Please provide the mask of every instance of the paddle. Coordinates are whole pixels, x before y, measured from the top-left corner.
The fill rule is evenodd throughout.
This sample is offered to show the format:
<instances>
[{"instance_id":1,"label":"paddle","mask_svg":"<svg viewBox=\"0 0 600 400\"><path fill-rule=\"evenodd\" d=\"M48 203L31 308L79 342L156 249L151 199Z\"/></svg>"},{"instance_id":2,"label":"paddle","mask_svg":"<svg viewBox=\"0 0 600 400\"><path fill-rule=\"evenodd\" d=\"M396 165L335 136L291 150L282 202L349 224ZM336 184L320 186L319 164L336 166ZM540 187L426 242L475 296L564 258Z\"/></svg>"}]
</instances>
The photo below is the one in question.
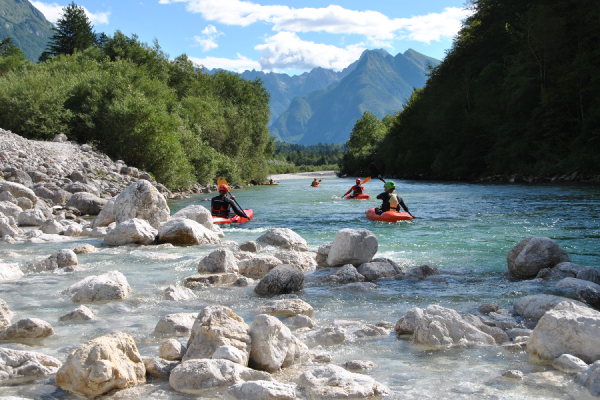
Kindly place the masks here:
<instances>
[{"instance_id":1,"label":"paddle","mask_svg":"<svg viewBox=\"0 0 600 400\"><path fill-rule=\"evenodd\" d=\"M232 199L238 207L246 219L250 220L250 219L247 215L244 210L235 199L236 198L232 198ZM219 177L217 180L217 185L221 185L224 184L229 186L227 182L223 177ZM231 199L231 193L229 193L230 197Z\"/></svg>"},{"instance_id":2,"label":"paddle","mask_svg":"<svg viewBox=\"0 0 600 400\"><path fill-rule=\"evenodd\" d=\"M370 181L371 179L370 175L369 177L365 178L362 182L362 184L364 184ZM346 194L342 196L343 197L347 196L346 195Z\"/></svg>"},{"instance_id":3,"label":"paddle","mask_svg":"<svg viewBox=\"0 0 600 400\"><path fill-rule=\"evenodd\" d=\"M381 174L378 168L372 163L369 165L369 169L373 175L376 175L378 179L385 183L387 182L381 177ZM407 212L411 217L416 218L409 212Z\"/></svg>"}]
</instances>

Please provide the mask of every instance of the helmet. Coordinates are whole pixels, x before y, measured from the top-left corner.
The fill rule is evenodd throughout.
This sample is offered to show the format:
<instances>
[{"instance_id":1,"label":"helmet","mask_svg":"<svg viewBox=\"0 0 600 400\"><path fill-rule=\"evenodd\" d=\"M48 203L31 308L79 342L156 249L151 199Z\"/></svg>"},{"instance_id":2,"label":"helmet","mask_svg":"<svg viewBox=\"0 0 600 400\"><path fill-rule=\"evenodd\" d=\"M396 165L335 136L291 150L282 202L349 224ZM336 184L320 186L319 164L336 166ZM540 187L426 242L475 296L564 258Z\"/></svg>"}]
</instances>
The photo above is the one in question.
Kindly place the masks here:
<instances>
[{"instance_id":1,"label":"helmet","mask_svg":"<svg viewBox=\"0 0 600 400\"><path fill-rule=\"evenodd\" d=\"M219 191L222 191L229 192L229 187L227 186L229 185L223 184L219 186Z\"/></svg>"},{"instance_id":2,"label":"helmet","mask_svg":"<svg viewBox=\"0 0 600 400\"><path fill-rule=\"evenodd\" d=\"M360 184L361 183L361 179L359 178L356 179L356 184Z\"/></svg>"},{"instance_id":3,"label":"helmet","mask_svg":"<svg viewBox=\"0 0 600 400\"><path fill-rule=\"evenodd\" d=\"M391 181L389 181L385 183L384 188L387 189L395 189L396 187L395 183Z\"/></svg>"}]
</instances>

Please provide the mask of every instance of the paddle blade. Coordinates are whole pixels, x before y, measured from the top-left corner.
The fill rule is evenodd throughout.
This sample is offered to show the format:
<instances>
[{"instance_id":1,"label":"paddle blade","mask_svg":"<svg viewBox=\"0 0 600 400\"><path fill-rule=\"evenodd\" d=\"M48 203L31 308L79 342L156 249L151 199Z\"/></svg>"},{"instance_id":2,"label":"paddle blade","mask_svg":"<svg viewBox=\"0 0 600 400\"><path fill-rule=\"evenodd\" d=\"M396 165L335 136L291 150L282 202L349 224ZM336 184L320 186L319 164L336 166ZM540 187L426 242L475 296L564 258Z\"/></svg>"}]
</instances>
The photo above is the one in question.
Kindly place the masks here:
<instances>
[{"instance_id":1,"label":"paddle blade","mask_svg":"<svg viewBox=\"0 0 600 400\"><path fill-rule=\"evenodd\" d=\"M369 177L365 178L362 183L363 184L364 184L370 181L371 179L370 175Z\"/></svg>"},{"instance_id":2,"label":"paddle blade","mask_svg":"<svg viewBox=\"0 0 600 400\"><path fill-rule=\"evenodd\" d=\"M226 180L222 177L219 177L217 180L217 185L228 184Z\"/></svg>"},{"instance_id":3,"label":"paddle blade","mask_svg":"<svg viewBox=\"0 0 600 400\"><path fill-rule=\"evenodd\" d=\"M320 183L321 181L319 178L318 182Z\"/></svg>"}]
</instances>

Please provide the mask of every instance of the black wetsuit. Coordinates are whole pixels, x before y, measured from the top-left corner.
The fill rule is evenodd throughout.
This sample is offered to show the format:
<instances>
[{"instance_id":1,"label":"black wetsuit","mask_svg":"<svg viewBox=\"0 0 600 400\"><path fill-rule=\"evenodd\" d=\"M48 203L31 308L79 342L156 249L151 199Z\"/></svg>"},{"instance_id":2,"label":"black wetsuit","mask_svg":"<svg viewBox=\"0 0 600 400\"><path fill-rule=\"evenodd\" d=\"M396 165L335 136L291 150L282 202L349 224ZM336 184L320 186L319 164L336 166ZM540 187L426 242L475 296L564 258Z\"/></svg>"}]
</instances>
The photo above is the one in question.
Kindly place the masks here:
<instances>
[{"instance_id":1,"label":"black wetsuit","mask_svg":"<svg viewBox=\"0 0 600 400\"><path fill-rule=\"evenodd\" d=\"M211 212L212 216L220 217L225 218L230 218L230 214L229 210L232 208L235 214L241 217L246 217L237 207L234 201L226 196L219 195L211 198Z\"/></svg>"},{"instance_id":2,"label":"black wetsuit","mask_svg":"<svg viewBox=\"0 0 600 400\"><path fill-rule=\"evenodd\" d=\"M376 209L377 213L380 214L387 211L390 211L390 203L391 193L383 192L377 196L377 199L379 199L383 201L383 202L382 206L378 209ZM399 211L400 206L408 213L410 212L409 211L405 204L400 196L396 194L398 200L399 206L397 210L392 210L395 211Z\"/></svg>"}]
</instances>

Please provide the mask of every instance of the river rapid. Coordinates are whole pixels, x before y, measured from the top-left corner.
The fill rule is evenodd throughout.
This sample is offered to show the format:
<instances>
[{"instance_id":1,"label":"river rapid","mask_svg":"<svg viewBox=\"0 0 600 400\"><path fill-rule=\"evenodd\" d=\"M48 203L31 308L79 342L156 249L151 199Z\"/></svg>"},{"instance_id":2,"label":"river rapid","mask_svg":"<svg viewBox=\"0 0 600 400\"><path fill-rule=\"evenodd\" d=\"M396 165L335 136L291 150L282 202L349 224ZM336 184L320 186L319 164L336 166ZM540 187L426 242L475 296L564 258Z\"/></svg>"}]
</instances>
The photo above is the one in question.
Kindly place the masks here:
<instances>
[{"instance_id":1,"label":"river rapid","mask_svg":"<svg viewBox=\"0 0 600 400\"><path fill-rule=\"evenodd\" d=\"M284 180L277 186L256 186L234 191L240 206L254 209L254 221L244 225L224 228L225 239L240 242L256 239L272 227L290 228L307 240L311 251L332 240L340 228L367 228L379 239L379 256L391 258L403 267L409 268L427 263L458 274L447 283L380 280L378 291L366 293L333 291L330 286L307 284L303 292L294 295L310 303L315 309L314 318L323 324L339 319L372 323L386 321L394 323L411 308L437 304L462 312L476 313L480 304L493 301L510 310L517 298L536 293L562 294L553 286L526 281L514 281L506 277L506 255L510 248L527 236L547 236L556 240L569 254L574 263L600 267L600 185L524 185L451 183L399 181L397 191L417 219L395 224L367 221L364 211L381 203L377 200L332 200L333 196L342 196L354 183L354 179L323 178L320 187L311 189L309 180ZM58 243L13 245L0 244L0 256L4 262L22 263L47 256L59 249L86 243L101 247L100 253L77 255L84 272L28 274L18 280L0 283L0 295L14 313L13 322L22 318L35 317L50 322L57 334L34 346L2 342L3 347L41 352L65 361L68 354L85 341L118 330L133 335L142 357L155 357L163 340L152 335L159 318L171 313L200 311L205 305L228 305L250 325L264 300L254 295L252 287L213 287L197 292L199 300L181 303L160 300L163 289L196 272L198 259L213 251L215 246L180 247L167 249L158 246L105 248L101 240L86 239ZM366 373L393 390L392 399L592 399L588 391L568 379L564 382L527 380L513 384L500 376L507 370L518 369L526 375L554 369L530 364L526 353L511 353L498 348L460 348L443 351L424 351L392 334L384 339L361 340L316 350L332 354L336 364L355 359L374 361L377 366ZM111 270L117 270L125 274L133 292L127 300L90 304L96 316L94 321L81 323L59 322L58 318L77 306L58 292L89 275L97 275ZM0 387L0 396L17 396L48 399L72 399L76 398L54 385L52 378L25 384ZM164 399L195 398L171 390L167 382L151 383L110 394L109 398L157 398ZM200 194L188 199L168 203L172 213L190 204L211 205L204 200L212 195ZM382 191L382 181L373 180L364 186L373 199ZM292 370L275 377L282 381L292 378ZM202 398L220 398L221 392L208 393Z\"/></svg>"}]
</instances>

